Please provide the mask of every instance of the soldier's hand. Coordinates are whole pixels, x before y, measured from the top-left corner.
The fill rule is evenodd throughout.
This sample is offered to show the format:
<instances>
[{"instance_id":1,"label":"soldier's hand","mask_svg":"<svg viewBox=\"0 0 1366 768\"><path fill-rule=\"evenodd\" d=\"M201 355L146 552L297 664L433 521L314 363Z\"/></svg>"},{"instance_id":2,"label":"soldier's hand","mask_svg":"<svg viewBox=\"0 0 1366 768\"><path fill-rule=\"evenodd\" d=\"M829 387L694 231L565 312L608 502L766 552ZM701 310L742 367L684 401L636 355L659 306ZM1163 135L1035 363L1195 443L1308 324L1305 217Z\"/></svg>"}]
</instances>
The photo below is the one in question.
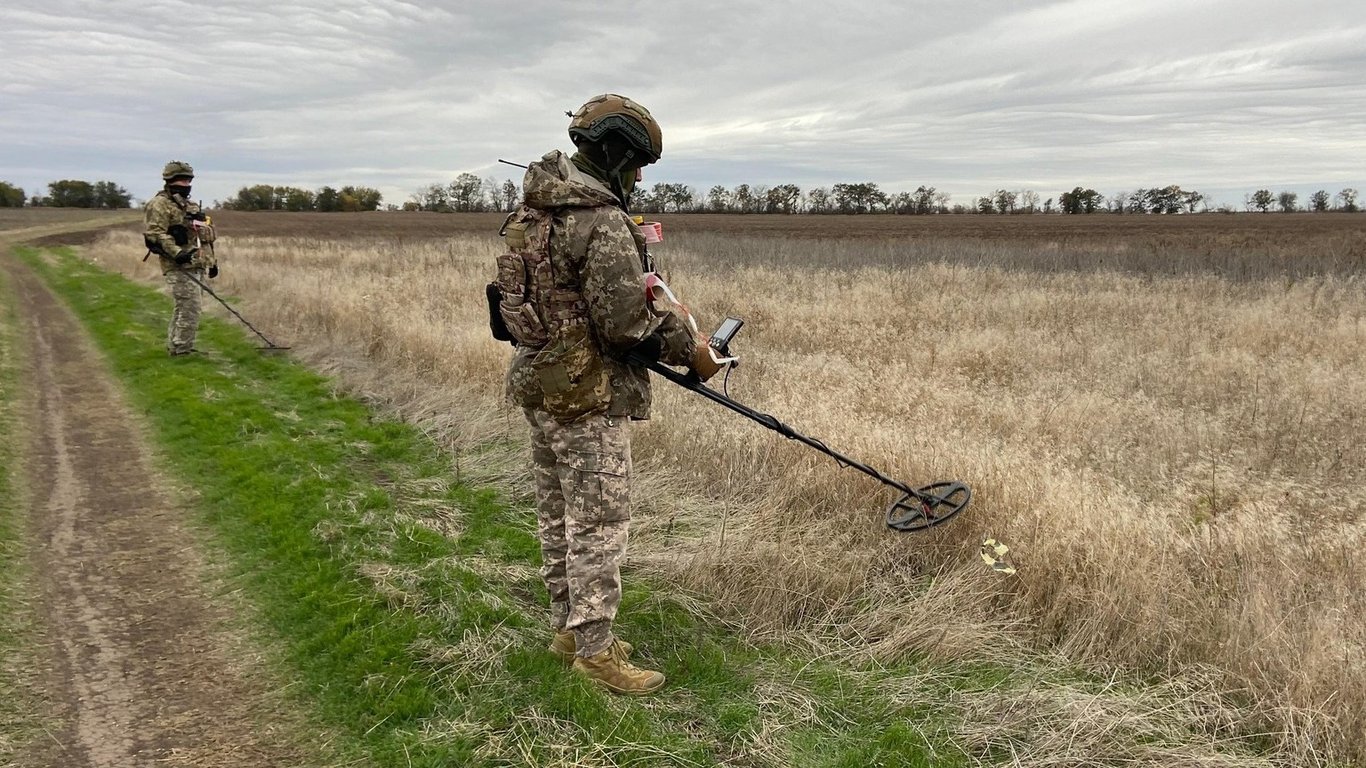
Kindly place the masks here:
<instances>
[{"instance_id":1,"label":"soldier's hand","mask_svg":"<svg viewBox=\"0 0 1366 768\"><path fill-rule=\"evenodd\" d=\"M199 249L194 247L181 249L175 256L174 260L177 265L185 265L190 264L198 253Z\"/></svg>"},{"instance_id":2,"label":"soldier's hand","mask_svg":"<svg viewBox=\"0 0 1366 768\"><path fill-rule=\"evenodd\" d=\"M657 330L630 349L629 354L642 362L653 362L658 361L665 347L665 341L663 335Z\"/></svg>"},{"instance_id":3,"label":"soldier's hand","mask_svg":"<svg viewBox=\"0 0 1366 768\"><path fill-rule=\"evenodd\" d=\"M717 362L711 346L703 338L697 341L692 361L689 367L698 377L703 382L707 381L722 369L723 365Z\"/></svg>"},{"instance_id":4,"label":"soldier's hand","mask_svg":"<svg viewBox=\"0 0 1366 768\"><path fill-rule=\"evenodd\" d=\"M219 269L216 264L210 266L208 270L208 277L211 279L217 277L219 273Z\"/></svg>"}]
</instances>

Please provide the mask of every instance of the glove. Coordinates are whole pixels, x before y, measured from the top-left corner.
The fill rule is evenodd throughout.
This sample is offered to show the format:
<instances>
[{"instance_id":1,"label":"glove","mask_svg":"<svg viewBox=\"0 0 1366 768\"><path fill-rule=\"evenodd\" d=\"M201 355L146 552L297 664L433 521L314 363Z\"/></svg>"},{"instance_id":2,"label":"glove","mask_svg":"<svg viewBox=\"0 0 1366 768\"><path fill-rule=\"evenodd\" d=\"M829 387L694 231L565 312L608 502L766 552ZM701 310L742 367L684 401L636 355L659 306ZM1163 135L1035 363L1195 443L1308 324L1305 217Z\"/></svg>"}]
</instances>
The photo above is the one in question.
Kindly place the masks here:
<instances>
[{"instance_id":1,"label":"glove","mask_svg":"<svg viewBox=\"0 0 1366 768\"><path fill-rule=\"evenodd\" d=\"M655 362L659 360L664 350L665 344L663 334L657 330L629 350L629 355L643 363Z\"/></svg>"},{"instance_id":2,"label":"glove","mask_svg":"<svg viewBox=\"0 0 1366 768\"><path fill-rule=\"evenodd\" d=\"M212 265L208 268L208 277L211 279L217 277L219 273L219 269L216 264Z\"/></svg>"},{"instance_id":3,"label":"glove","mask_svg":"<svg viewBox=\"0 0 1366 768\"><path fill-rule=\"evenodd\" d=\"M184 266L190 264L198 253L198 248L185 248L179 251L174 257L174 262L178 265Z\"/></svg>"},{"instance_id":4,"label":"glove","mask_svg":"<svg viewBox=\"0 0 1366 768\"><path fill-rule=\"evenodd\" d=\"M501 314L499 307L502 300L502 293L498 283L488 283L486 287L486 296L488 307L490 331L495 340L509 342L515 346L516 342Z\"/></svg>"},{"instance_id":5,"label":"glove","mask_svg":"<svg viewBox=\"0 0 1366 768\"><path fill-rule=\"evenodd\" d=\"M723 365L716 362L713 356L713 349L705 339L698 339L696 345L691 364L689 366L693 373L703 382L707 381L722 369Z\"/></svg>"}]
</instances>

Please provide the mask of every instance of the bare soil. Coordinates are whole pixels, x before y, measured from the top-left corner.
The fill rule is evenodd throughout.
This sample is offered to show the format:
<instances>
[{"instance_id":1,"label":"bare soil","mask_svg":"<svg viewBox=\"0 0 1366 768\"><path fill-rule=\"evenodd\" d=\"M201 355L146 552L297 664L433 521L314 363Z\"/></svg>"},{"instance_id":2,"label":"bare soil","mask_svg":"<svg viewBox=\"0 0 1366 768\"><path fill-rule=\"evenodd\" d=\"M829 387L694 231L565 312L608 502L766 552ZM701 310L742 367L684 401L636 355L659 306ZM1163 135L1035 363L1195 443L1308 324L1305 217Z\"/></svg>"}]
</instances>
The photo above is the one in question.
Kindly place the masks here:
<instances>
[{"instance_id":1,"label":"bare soil","mask_svg":"<svg viewBox=\"0 0 1366 768\"><path fill-rule=\"evenodd\" d=\"M24 231L42 228L63 229L80 229L87 226L104 227L132 221L141 221L142 211L137 209L120 209L114 210L71 208L0 208L0 234L7 238L30 240Z\"/></svg>"},{"instance_id":2,"label":"bare soil","mask_svg":"<svg viewBox=\"0 0 1366 768\"><path fill-rule=\"evenodd\" d=\"M74 316L27 267L1 251L0 262L15 289L21 321L23 422L20 435L31 567L45 642L38 655L47 659L33 674L61 726L24 758L23 766L303 766L321 762L298 742L302 717L288 711L281 693L271 690L260 658L251 654L231 599L218 593L184 503L155 468L140 425Z\"/></svg>"}]
</instances>

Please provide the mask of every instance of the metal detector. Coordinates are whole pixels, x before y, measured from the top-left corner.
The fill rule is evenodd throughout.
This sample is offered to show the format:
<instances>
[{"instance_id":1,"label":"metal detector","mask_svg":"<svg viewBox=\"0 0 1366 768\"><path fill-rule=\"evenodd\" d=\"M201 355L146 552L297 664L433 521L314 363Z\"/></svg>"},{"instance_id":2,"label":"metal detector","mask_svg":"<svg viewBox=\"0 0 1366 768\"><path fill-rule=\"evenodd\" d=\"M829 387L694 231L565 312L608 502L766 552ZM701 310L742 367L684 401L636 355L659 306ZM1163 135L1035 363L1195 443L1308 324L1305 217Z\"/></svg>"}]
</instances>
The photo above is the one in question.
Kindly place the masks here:
<instances>
[{"instance_id":1,"label":"metal detector","mask_svg":"<svg viewBox=\"0 0 1366 768\"><path fill-rule=\"evenodd\" d=\"M248 328L266 343L267 347L257 347L261 351L281 351L290 349L290 347L277 345L258 330L235 309L216 293L204 282L199 279L189 270L182 270L185 275L221 304Z\"/></svg>"},{"instance_id":2,"label":"metal detector","mask_svg":"<svg viewBox=\"0 0 1366 768\"><path fill-rule=\"evenodd\" d=\"M937 482L917 488L887 477L877 470L829 448L819 440L802 434L772 416L753 409L705 385L695 373L680 373L657 361L634 360L665 379L717 403L768 428L789 439L796 440L833 458L840 467L855 469L902 493L886 510L885 519L887 527L900 532L920 531L945 522L966 508L971 498L971 491L966 484L956 481ZM743 324L739 318L728 317L707 342L725 357L731 357L728 345Z\"/></svg>"}]
</instances>

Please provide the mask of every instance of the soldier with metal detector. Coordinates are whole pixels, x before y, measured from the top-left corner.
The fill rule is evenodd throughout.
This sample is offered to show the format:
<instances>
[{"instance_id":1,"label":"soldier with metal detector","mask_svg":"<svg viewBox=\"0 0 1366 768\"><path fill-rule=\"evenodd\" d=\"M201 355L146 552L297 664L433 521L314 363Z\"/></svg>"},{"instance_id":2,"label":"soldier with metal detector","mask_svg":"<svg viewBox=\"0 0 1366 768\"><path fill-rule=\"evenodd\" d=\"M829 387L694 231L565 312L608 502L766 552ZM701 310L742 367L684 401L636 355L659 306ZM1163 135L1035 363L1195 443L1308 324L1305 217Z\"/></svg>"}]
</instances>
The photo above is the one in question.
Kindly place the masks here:
<instances>
[{"instance_id":1,"label":"soldier with metal detector","mask_svg":"<svg viewBox=\"0 0 1366 768\"><path fill-rule=\"evenodd\" d=\"M523 408L531 429L543 578L550 595L553 639L549 647L591 680L617 693L644 695L662 687L665 675L630 663L631 646L612 635L621 592L619 566L625 550L629 522L630 420L649 418L651 371L782 435L828 455L841 466L861 471L900 493L886 510L886 526L900 532L920 531L949 521L968 505L972 491L956 480L917 487L890 478L771 417L704 385L708 379L734 360L728 347L743 321L730 317L708 338L698 333L694 320L653 271L645 245L648 238L625 213L640 168L659 159L663 145L659 126L644 108L620 95L608 94L592 99L571 116L570 135L578 150L572 157L554 150L529 166L523 183L524 203L506 219L500 232L508 250L497 259L498 277L487 289L492 336L517 346L507 377L508 398ZM668 366L686 367L686 375Z\"/></svg>"},{"instance_id":2,"label":"soldier with metal detector","mask_svg":"<svg viewBox=\"0 0 1366 768\"><path fill-rule=\"evenodd\" d=\"M174 357L193 353L200 313L200 292L205 272L210 279L218 276L218 266L213 253L214 231L208 219L199 206L189 200L195 170L184 161L171 161L165 165L162 175L165 187L146 204L144 236L149 255L158 254L161 268L174 300L174 308L168 329L167 352Z\"/></svg>"},{"instance_id":3,"label":"soldier with metal detector","mask_svg":"<svg viewBox=\"0 0 1366 768\"><path fill-rule=\"evenodd\" d=\"M523 182L524 200L500 229L507 251L498 258L498 280L487 287L494 337L516 344L507 379L508 398L522 408L530 425L543 579L549 593L553 636L550 648L583 675L617 694L645 695L662 687L664 674L637 666L628 659L633 647L615 636L612 628L621 597L620 565L626 549L629 525L630 421L649 418L651 398L649 374L642 360L716 372L697 357L704 347L676 314L654 311L645 299L646 241L626 211L641 168L658 160L662 151L661 128L645 108L624 96L605 94L591 99L573 114L568 132L577 150L572 156L554 150L529 166Z\"/></svg>"}]
</instances>

